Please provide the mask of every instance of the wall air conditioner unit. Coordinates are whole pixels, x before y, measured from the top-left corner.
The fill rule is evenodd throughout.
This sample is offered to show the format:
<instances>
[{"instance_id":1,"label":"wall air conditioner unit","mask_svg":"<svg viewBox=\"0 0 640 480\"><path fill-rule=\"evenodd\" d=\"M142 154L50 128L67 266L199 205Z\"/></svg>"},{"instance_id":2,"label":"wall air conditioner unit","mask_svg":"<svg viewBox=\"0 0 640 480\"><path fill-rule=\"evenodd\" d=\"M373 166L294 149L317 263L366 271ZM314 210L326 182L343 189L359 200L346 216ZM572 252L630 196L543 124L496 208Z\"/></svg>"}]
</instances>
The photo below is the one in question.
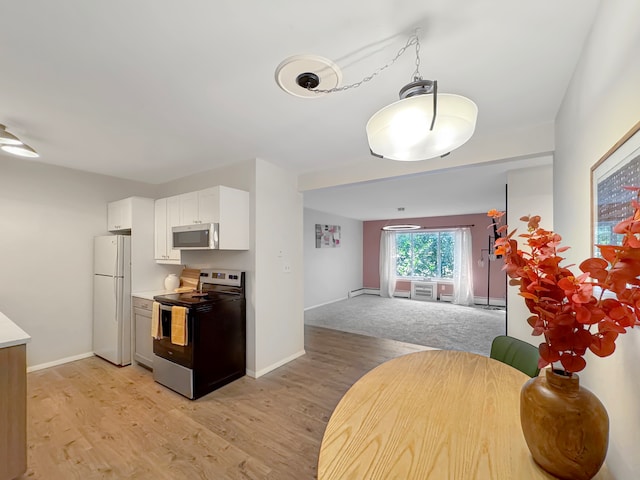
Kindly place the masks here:
<instances>
[{"instance_id":1,"label":"wall air conditioner unit","mask_svg":"<svg viewBox=\"0 0 640 480\"><path fill-rule=\"evenodd\" d=\"M437 283L433 282L417 281L411 281L411 299L425 301L433 301L437 300Z\"/></svg>"}]
</instances>

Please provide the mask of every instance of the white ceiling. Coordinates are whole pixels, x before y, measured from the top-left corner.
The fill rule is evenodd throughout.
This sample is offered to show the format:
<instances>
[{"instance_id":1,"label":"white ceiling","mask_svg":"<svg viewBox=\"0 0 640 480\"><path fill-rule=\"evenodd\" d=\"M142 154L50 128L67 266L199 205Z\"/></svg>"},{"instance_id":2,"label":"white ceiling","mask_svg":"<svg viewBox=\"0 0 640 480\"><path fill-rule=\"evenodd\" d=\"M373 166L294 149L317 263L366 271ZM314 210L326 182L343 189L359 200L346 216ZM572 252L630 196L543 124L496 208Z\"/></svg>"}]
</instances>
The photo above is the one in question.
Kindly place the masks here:
<instances>
[{"instance_id":1,"label":"white ceiling","mask_svg":"<svg viewBox=\"0 0 640 480\"><path fill-rule=\"evenodd\" d=\"M315 99L303 99L286 94L274 83L274 71L281 61L294 54L316 54L331 59L341 68L345 84L356 82L391 60L416 27L421 27L421 74L428 79L437 79L441 92L462 94L476 101L479 111L475 139L535 127L554 120L600 0L548 0L518 3L512 0L360 0L311 3L289 0L135 0L88 1L84 0L4 0L0 20L0 122L40 153L42 162L139 181L160 183L227 164L259 157L302 175L371 161L363 125L381 107L396 100L398 90L412 78L415 60L415 50L408 50L397 63L361 87ZM396 208L401 199L388 199Z\"/></svg>"}]
</instances>

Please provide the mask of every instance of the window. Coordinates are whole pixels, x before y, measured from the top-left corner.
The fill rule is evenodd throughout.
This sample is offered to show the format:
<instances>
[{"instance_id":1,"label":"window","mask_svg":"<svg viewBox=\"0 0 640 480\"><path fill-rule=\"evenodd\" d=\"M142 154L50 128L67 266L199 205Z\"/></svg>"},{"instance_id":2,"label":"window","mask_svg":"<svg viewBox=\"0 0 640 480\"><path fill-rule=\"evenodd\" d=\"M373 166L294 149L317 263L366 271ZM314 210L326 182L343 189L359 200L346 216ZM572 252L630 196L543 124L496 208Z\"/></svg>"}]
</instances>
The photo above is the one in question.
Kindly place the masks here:
<instances>
[{"instance_id":1,"label":"window","mask_svg":"<svg viewBox=\"0 0 640 480\"><path fill-rule=\"evenodd\" d=\"M454 249L455 233L451 231L427 231L423 232L396 232L396 274L400 277L420 277L453 278L454 262Z\"/></svg>"}]
</instances>

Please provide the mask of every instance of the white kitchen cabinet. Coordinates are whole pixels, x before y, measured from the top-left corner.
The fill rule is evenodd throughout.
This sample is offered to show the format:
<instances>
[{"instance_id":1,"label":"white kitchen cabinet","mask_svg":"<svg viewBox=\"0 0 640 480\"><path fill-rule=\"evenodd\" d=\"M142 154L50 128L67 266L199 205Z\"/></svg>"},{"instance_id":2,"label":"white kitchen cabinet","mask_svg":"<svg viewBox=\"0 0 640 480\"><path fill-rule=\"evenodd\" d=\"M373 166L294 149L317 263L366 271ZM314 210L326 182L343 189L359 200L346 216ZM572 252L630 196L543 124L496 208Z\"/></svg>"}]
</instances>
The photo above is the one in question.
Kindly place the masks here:
<instances>
[{"instance_id":1,"label":"white kitchen cabinet","mask_svg":"<svg viewBox=\"0 0 640 480\"><path fill-rule=\"evenodd\" d=\"M151 336L151 323L152 307L153 301L143 298L134 296L132 300L135 338L134 343L134 360L139 363L149 368L153 368L153 340Z\"/></svg>"},{"instance_id":2,"label":"white kitchen cabinet","mask_svg":"<svg viewBox=\"0 0 640 480\"><path fill-rule=\"evenodd\" d=\"M249 250L249 192L224 186L216 186L197 191L198 223L219 223L219 250Z\"/></svg>"},{"instance_id":3,"label":"white kitchen cabinet","mask_svg":"<svg viewBox=\"0 0 640 480\"><path fill-rule=\"evenodd\" d=\"M131 239L131 291L143 291L155 289L166 274L166 268L155 261L154 247L155 237L154 218L155 200L151 198L134 196L108 203L107 207L108 219L108 229L114 232L130 235Z\"/></svg>"},{"instance_id":4,"label":"white kitchen cabinet","mask_svg":"<svg viewBox=\"0 0 640 480\"><path fill-rule=\"evenodd\" d=\"M220 220L219 214L220 194L221 189L226 189L227 187L217 186L198 191L198 218L201 223L218 223Z\"/></svg>"},{"instance_id":5,"label":"white kitchen cabinet","mask_svg":"<svg viewBox=\"0 0 640 480\"><path fill-rule=\"evenodd\" d=\"M209 223L218 223L219 187L212 187L206 189L182 194L178 196L180 207L180 225L186 225Z\"/></svg>"},{"instance_id":6,"label":"white kitchen cabinet","mask_svg":"<svg viewBox=\"0 0 640 480\"><path fill-rule=\"evenodd\" d=\"M249 250L249 192L224 186L216 186L205 189L156 200L155 215L155 258L158 263L181 263L181 254L179 250L172 249L172 227L197 224L212 223L219 223L219 250Z\"/></svg>"},{"instance_id":7,"label":"white kitchen cabinet","mask_svg":"<svg viewBox=\"0 0 640 480\"><path fill-rule=\"evenodd\" d=\"M189 225L201 223L199 215L199 209L198 192L196 191L178 195L180 225Z\"/></svg>"},{"instance_id":8,"label":"white kitchen cabinet","mask_svg":"<svg viewBox=\"0 0 640 480\"><path fill-rule=\"evenodd\" d=\"M212 223L219 223L219 248L222 250L248 250L249 246L250 206L249 207L250 196L249 192L244 191L224 186L217 186L206 190L212 190L207 194L208 202L208 208L212 208Z\"/></svg>"},{"instance_id":9,"label":"white kitchen cabinet","mask_svg":"<svg viewBox=\"0 0 640 480\"><path fill-rule=\"evenodd\" d=\"M172 227L180 225L179 195L166 198L155 200L155 245L154 249L156 262L163 263L179 264L181 261L181 251L172 248Z\"/></svg>"},{"instance_id":10,"label":"white kitchen cabinet","mask_svg":"<svg viewBox=\"0 0 640 480\"><path fill-rule=\"evenodd\" d=\"M107 208L107 216L108 230L114 232L128 230L132 230L133 216L133 197L132 197L108 203Z\"/></svg>"}]
</instances>

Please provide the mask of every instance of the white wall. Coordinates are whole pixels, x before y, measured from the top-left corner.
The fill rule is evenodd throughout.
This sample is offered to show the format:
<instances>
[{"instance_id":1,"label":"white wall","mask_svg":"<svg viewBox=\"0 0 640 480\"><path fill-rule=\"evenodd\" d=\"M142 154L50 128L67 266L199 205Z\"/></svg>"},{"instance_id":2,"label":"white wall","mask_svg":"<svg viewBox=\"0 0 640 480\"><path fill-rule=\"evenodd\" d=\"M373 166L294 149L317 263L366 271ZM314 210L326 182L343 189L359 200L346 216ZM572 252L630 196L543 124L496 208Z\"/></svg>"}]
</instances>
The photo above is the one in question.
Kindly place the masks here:
<instances>
[{"instance_id":1,"label":"white wall","mask_svg":"<svg viewBox=\"0 0 640 480\"><path fill-rule=\"evenodd\" d=\"M297 190L297 176L259 158L256 165L255 208L255 280L256 288L254 297L255 307L255 376L260 376L297 357L304 354L303 275L303 250L302 246L303 212L302 196ZM290 273L284 273L284 265L290 266Z\"/></svg>"},{"instance_id":2,"label":"white wall","mask_svg":"<svg viewBox=\"0 0 640 480\"><path fill-rule=\"evenodd\" d=\"M541 227L553 231L553 166L548 166L515 170L507 172L507 193L508 217L506 221L509 226L509 231L517 227L518 234L527 233L526 223L519 221L521 217L529 215L538 215L542 216ZM520 288L516 286L507 286L507 334L523 340L537 346L542 342L541 337L535 337L531 335L532 329L526 321L531 314L525 305L524 300L518 293ZM522 247L522 239L516 237L521 247Z\"/></svg>"},{"instance_id":3,"label":"white wall","mask_svg":"<svg viewBox=\"0 0 640 480\"><path fill-rule=\"evenodd\" d=\"M0 156L0 251L2 256L0 282L0 310L33 337L27 348L27 362L30 367L90 353L92 349L92 302L93 236L107 234L106 203L133 195L153 196L155 188L145 184L71 170L7 156Z\"/></svg>"},{"instance_id":4,"label":"white wall","mask_svg":"<svg viewBox=\"0 0 640 480\"><path fill-rule=\"evenodd\" d=\"M571 263L578 263L590 255L591 242L590 227L590 167L640 119L640 29L637 24L640 17L640 3L636 0L607 0L602 2L590 35L556 121L556 150L554 172L554 219L556 229L572 248L566 253ZM636 329L618 338L616 352L611 356L603 359L587 354L587 367L580 375L581 381L604 402L610 418L610 438L607 464L617 480L637 479L640 471L640 408L638 402L640 395L640 331Z\"/></svg>"},{"instance_id":5,"label":"white wall","mask_svg":"<svg viewBox=\"0 0 640 480\"><path fill-rule=\"evenodd\" d=\"M363 284L363 240L362 221L351 219L315 210L304 208L304 305L305 309L347 298L349 291L362 288ZM341 225L341 246L336 248L315 248L315 224Z\"/></svg>"}]
</instances>

